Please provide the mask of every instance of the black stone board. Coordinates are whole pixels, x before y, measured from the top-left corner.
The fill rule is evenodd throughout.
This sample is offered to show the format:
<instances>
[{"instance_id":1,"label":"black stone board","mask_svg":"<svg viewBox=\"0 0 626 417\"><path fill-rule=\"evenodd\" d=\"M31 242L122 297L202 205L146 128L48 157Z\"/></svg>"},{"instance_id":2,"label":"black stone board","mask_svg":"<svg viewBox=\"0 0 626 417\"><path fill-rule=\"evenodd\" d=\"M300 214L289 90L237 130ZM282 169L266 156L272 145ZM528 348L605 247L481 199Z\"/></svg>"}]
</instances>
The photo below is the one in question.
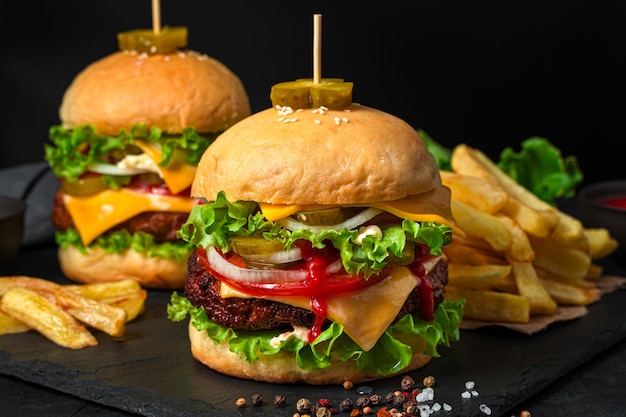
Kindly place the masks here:
<instances>
[{"instance_id":1,"label":"black stone board","mask_svg":"<svg viewBox=\"0 0 626 417\"><path fill-rule=\"evenodd\" d=\"M341 399L358 397L357 388L365 386L382 395L400 388L400 376L357 386L352 391L336 386L282 385L243 380L219 374L192 359L190 351L186 323L172 323L167 319L166 308L172 291L149 291L145 314L127 325L126 335L120 341L102 333L96 333L99 343L97 347L75 350L59 347L35 332L0 337L0 373L122 411L147 416L293 416L297 400L304 396L313 401L324 397L337 407ZM545 331L529 336L506 329L493 327L461 332L461 340L448 348L440 348L441 357L433 359L427 366L410 374L419 384L426 375L433 375L436 379L434 402L451 404L452 411L437 413L446 416L485 416L478 408L482 403L490 407L492 416L500 415L533 396L547 386L602 352L626 338L626 291L618 291L589 306L589 314L579 319L553 324ZM5 275L31 275L69 284L60 272L54 246L22 251L15 263ZM264 404L259 407L248 406L241 409L235 407L236 398L248 398L255 393L263 394ZM478 395L466 400L461 397L466 381L474 381ZM284 395L287 401L284 408L274 408L273 399L276 394ZM624 271L610 262L606 271L626 275Z\"/></svg>"}]
</instances>

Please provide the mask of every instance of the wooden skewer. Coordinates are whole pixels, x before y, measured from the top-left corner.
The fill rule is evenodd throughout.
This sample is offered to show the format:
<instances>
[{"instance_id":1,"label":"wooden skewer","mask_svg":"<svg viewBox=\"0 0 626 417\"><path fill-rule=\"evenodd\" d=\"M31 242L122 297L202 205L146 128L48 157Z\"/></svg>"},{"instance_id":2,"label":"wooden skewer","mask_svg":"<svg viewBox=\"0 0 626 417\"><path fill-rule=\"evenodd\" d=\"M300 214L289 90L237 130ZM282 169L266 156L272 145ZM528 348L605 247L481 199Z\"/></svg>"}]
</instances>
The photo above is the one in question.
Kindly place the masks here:
<instances>
[{"instance_id":1,"label":"wooden skewer","mask_svg":"<svg viewBox=\"0 0 626 417\"><path fill-rule=\"evenodd\" d=\"M322 18L321 14L314 14L314 31L313 54L313 79L315 84L319 84L321 80L321 18Z\"/></svg>"},{"instance_id":2,"label":"wooden skewer","mask_svg":"<svg viewBox=\"0 0 626 417\"><path fill-rule=\"evenodd\" d=\"M152 13L153 27L153 31L156 35L160 33L161 26L160 17L160 4L159 0L152 0Z\"/></svg>"}]
</instances>

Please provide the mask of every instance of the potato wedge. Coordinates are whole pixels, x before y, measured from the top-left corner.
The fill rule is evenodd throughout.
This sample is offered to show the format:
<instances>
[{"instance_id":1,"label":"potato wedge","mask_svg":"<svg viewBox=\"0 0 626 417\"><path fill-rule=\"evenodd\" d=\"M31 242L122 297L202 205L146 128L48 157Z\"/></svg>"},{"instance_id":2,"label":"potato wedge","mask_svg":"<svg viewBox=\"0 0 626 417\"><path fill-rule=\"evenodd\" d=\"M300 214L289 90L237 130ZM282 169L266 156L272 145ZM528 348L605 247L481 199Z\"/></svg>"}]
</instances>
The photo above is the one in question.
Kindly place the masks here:
<instances>
[{"instance_id":1,"label":"potato wedge","mask_svg":"<svg viewBox=\"0 0 626 417\"><path fill-rule=\"evenodd\" d=\"M86 327L68 313L45 297L29 289L21 287L15 287L6 291L0 301L0 309L6 314L24 323L31 328L36 330L48 339L61 346L74 349L78 349L97 345L98 341L89 331Z\"/></svg>"}]
</instances>

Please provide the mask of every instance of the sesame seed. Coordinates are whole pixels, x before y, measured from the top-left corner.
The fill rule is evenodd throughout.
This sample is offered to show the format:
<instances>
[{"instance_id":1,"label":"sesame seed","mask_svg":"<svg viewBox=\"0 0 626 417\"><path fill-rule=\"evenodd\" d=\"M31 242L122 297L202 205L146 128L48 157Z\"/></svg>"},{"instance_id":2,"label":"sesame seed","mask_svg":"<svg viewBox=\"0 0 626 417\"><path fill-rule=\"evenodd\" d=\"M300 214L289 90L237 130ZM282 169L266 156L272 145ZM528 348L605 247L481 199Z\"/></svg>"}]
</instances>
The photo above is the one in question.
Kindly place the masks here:
<instances>
[{"instance_id":1,"label":"sesame seed","mask_svg":"<svg viewBox=\"0 0 626 417\"><path fill-rule=\"evenodd\" d=\"M321 124L321 121L318 119L314 119L314 122L317 124Z\"/></svg>"}]
</instances>

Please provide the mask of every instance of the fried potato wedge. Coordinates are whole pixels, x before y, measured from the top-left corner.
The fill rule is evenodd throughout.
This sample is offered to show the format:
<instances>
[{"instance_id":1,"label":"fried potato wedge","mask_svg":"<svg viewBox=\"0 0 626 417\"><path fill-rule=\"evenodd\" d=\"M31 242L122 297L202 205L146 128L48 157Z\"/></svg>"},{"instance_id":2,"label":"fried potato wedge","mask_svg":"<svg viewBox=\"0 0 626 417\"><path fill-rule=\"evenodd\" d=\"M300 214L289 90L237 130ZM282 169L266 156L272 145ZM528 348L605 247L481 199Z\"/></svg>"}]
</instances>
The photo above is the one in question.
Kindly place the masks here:
<instances>
[{"instance_id":1,"label":"fried potato wedge","mask_svg":"<svg viewBox=\"0 0 626 417\"><path fill-rule=\"evenodd\" d=\"M0 309L6 314L24 323L31 328L36 330L48 339L61 346L73 349L77 349L97 345L98 341L89 331L86 327L68 313L45 297L32 290L21 287L15 287L6 291L0 301Z\"/></svg>"}]
</instances>

